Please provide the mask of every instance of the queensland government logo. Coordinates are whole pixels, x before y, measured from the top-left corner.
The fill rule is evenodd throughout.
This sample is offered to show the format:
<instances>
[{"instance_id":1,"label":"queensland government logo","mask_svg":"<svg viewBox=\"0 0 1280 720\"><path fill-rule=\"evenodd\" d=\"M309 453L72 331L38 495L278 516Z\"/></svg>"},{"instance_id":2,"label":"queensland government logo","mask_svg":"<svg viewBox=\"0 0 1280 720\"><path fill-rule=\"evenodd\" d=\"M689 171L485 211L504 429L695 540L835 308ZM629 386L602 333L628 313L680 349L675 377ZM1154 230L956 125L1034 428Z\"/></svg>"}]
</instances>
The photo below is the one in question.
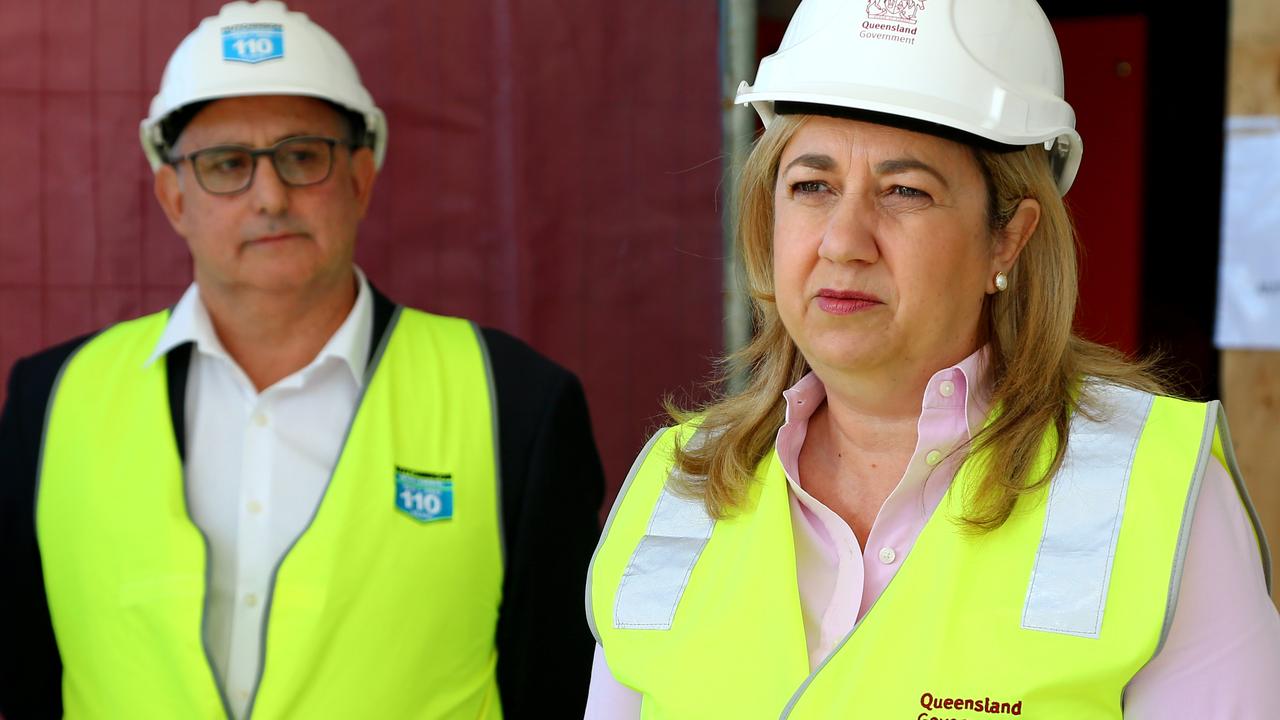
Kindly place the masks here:
<instances>
[{"instance_id":1,"label":"queensland government logo","mask_svg":"<svg viewBox=\"0 0 1280 720\"><path fill-rule=\"evenodd\" d=\"M954 697L925 692L920 696L919 705L925 710L916 716L916 720L977 720L994 716L1022 716L1023 700L994 699L988 696L980 697Z\"/></svg>"},{"instance_id":2,"label":"queensland government logo","mask_svg":"<svg viewBox=\"0 0 1280 720\"><path fill-rule=\"evenodd\" d=\"M867 19L861 24L862 30L859 34L859 38L885 40L909 44L914 44L918 30L917 23L918 14L925 9L926 0L868 0L866 8Z\"/></svg>"}]
</instances>

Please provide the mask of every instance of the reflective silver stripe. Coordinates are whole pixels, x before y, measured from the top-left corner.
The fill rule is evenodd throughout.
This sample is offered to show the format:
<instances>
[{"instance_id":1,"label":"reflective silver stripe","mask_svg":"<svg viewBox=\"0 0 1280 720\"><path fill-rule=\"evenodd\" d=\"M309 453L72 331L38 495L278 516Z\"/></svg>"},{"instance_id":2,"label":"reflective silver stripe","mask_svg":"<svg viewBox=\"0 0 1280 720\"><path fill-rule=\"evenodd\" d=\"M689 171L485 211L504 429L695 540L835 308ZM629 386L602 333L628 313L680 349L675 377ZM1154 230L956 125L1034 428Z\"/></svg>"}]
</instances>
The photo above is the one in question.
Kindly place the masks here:
<instances>
[{"instance_id":1,"label":"reflective silver stripe","mask_svg":"<svg viewBox=\"0 0 1280 720\"><path fill-rule=\"evenodd\" d=\"M653 434L635 460L619 492L611 509L589 564L585 589L585 595L586 615L589 628L597 643L601 642L600 636L594 614L594 609L592 600L593 574L596 559L607 538L615 517L631 485L651 450L661 437L672 428L663 428Z\"/></svg>"},{"instance_id":2,"label":"reflective silver stripe","mask_svg":"<svg viewBox=\"0 0 1280 720\"><path fill-rule=\"evenodd\" d=\"M671 487L682 479L678 471L673 469L654 508L646 533L641 539L624 572L616 595L614 611L614 627L620 629L642 629L665 630L670 629L673 618L690 576L714 528L715 520L707 512L701 499L681 497L672 492ZM699 430L685 446L693 449L702 443L704 434Z\"/></svg>"},{"instance_id":3,"label":"reflective silver stripe","mask_svg":"<svg viewBox=\"0 0 1280 720\"><path fill-rule=\"evenodd\" d=\"M1085 411L1078 411L1072 419L1068 449L1061 468L1052 481L1047 502L1045 525L1028 589L1021 627L1094 639L1099 635L1134 454L1155 396L1119 386L1094 385L1089 393L1093 401Z\"/></svg>"}]
</instances>

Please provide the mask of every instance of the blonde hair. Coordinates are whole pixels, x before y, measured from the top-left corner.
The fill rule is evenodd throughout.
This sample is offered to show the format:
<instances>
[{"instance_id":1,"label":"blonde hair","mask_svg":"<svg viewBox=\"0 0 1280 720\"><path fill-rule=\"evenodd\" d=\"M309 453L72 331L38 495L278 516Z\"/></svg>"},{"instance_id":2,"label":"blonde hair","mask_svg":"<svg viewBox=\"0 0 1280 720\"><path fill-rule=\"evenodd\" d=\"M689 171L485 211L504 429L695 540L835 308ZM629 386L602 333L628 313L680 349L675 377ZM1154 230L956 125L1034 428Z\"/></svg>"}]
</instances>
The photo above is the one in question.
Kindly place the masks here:
<instances>
[{"instance_id":1,"label":"blonde hair","mask_svg":"<svg viewBox=\"0 0 1280 720\"><path fill-rule=\"evenodd\" d=\"M1131 363L1119 352L1077 337L1072 328L1078 293L1075 232L1057 188L1043 147L1029 146L1019 151L1003 153L973 149L988 190L988 224L993 235L1007 224L1023 198L1037 199L1041 208L1040 221L1009 275L1009 290L988 297L985 316L993 407L999 408L998 416L971 440L964 463L978 462L980 482L964 498L963 521L974 530L996 529L1008 518L1020 496L1041 488L1054 476L1066 452L1068 423L1075 410L1090 407L1090 388L1079 381L1086 376L1152 392L1165 391L1149 363ZM776 117L754 146L740 176L740 218L735 241L743 262L756 331L749 345L722 361L722 382L738 372L746 376L746 386L695 410L681 410L668 402L668 411L677 422L696 420L706 432L704 443L676 450L676 466L687 480L683 491L702 498L713 517L724 517L743 506L760 461L769 453L786 411L781 393L810 371L806 361L783 326L775 304L772 259L773 202L781 153L807 116L783 115ZM1037 474L1037 465L1046 435L1057 444L1048 472Z\"/></svg>"}]
</instances>

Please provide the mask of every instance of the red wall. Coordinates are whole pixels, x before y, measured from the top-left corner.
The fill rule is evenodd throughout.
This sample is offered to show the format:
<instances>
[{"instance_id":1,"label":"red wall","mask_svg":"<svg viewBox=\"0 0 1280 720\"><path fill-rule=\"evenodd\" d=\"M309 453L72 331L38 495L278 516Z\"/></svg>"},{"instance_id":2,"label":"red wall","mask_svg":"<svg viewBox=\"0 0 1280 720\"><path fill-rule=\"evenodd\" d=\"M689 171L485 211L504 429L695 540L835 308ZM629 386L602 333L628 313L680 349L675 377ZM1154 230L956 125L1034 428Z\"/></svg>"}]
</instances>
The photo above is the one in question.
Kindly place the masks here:
<instances>
[{"instance_id":1,"label":"red wall","mask_svg":"<svg viewBox=\"0 0 1280 720\"><path fill-rule=\"evenodd\" d=\"M553 4L492 0L464 3L421 3L410 0L300 1L292 3L331 30L350 51L390 121L390 151L358 249L358 260L378 286L402 302L504 328L576 371L585 382L610 483L615 489L659 413L658 400L666 392L684 392L706 376L720 345L720 232L716 200L721 171L716 4L666 0L642 4L568 0ZM190 278L189 257L151 197L149 175L135 133L172 48L202 17L217 12L218 0L167 2L136 0L0 0L0 374L19 356L109 323L171 304ZM1080 176L1069 197L1084 242L1081 325L1085 334L1129 350L1137 348L1140 294L1142 143L1146 26L1142 17L1055 21L1068 76L1067 97L1077 110L1087 149ZM761 24L762 50L775 48L782 30Z\"/></svg>"},{"instance_id":2,"label":"red wall","mask_svg":"<svg viewBox=\"0 0 1280 720\"><path fill-rule=\"evenodd\" d=\"M1067 101L1073 106L1085 148L1080 172L1066 199L1075 220L1081 247L1081 299L1076 320L1082 335L1133 354L1140 350L1144 192L1145 97L1147 80L1147 20L1141 16L1063 19L1053 21L1063 58Z\"/></svg>"},{"instance_id":3,"label":"red wall","mask_svg":"<svg viewBox=\"0 0 1280 720\"><path fill-rule=\"evenodd\" d=\"M587 387L597 438L614 489L657 418L659 397L705 378L720 343L720 231L716 198L721 173L716 3L673 0L634 3L588 0L425 3L410 0L296 1L290 7L306 11L345 44L389 119L389 153L359 245L358 260L375 284L401 302L507 329L578 373ZM0 373L37 348L173 303L190 279L189 256L151 198L150 173L138 146L137 130L171 49L205 16L216 13L220 1L0 0Z\"/></svg>"}]
</instances>

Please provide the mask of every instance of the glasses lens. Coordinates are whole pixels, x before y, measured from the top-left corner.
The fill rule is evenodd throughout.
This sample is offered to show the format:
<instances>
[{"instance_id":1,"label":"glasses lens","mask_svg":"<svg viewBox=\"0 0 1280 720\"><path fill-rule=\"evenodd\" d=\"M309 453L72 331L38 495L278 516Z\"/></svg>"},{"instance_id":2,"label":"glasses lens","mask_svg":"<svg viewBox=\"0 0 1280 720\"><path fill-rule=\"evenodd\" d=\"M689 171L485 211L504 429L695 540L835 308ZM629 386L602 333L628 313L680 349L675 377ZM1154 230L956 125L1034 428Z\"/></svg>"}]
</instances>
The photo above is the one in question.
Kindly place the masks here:
<instances>
[{"instance_id":1,"label":"glasses lens","mask_svg":"<svg viewBox=\"0 0 1280 720\"><path fill-rule=\"evenodd\" d=\"M287 184L295 186L308 185L318 183L326 179L330 172L332 156L332 143L326 139L312 138L297 138L280 143L276 148L273 159L276 170Z\"/></svg>"},{"instance_id":2,"label":"glasses lens","mask_svg":"<svg viewBox=\"0 0 1280 720\"><path fill-rule=\"evenodd\" d=\"M231 193L243 189L249 182L252 175L253 165L253 158L245 149L229 148L212 148L194 154L191 160L199 182L208 191L214 193Z\"/></svg>"}]
</instances>

